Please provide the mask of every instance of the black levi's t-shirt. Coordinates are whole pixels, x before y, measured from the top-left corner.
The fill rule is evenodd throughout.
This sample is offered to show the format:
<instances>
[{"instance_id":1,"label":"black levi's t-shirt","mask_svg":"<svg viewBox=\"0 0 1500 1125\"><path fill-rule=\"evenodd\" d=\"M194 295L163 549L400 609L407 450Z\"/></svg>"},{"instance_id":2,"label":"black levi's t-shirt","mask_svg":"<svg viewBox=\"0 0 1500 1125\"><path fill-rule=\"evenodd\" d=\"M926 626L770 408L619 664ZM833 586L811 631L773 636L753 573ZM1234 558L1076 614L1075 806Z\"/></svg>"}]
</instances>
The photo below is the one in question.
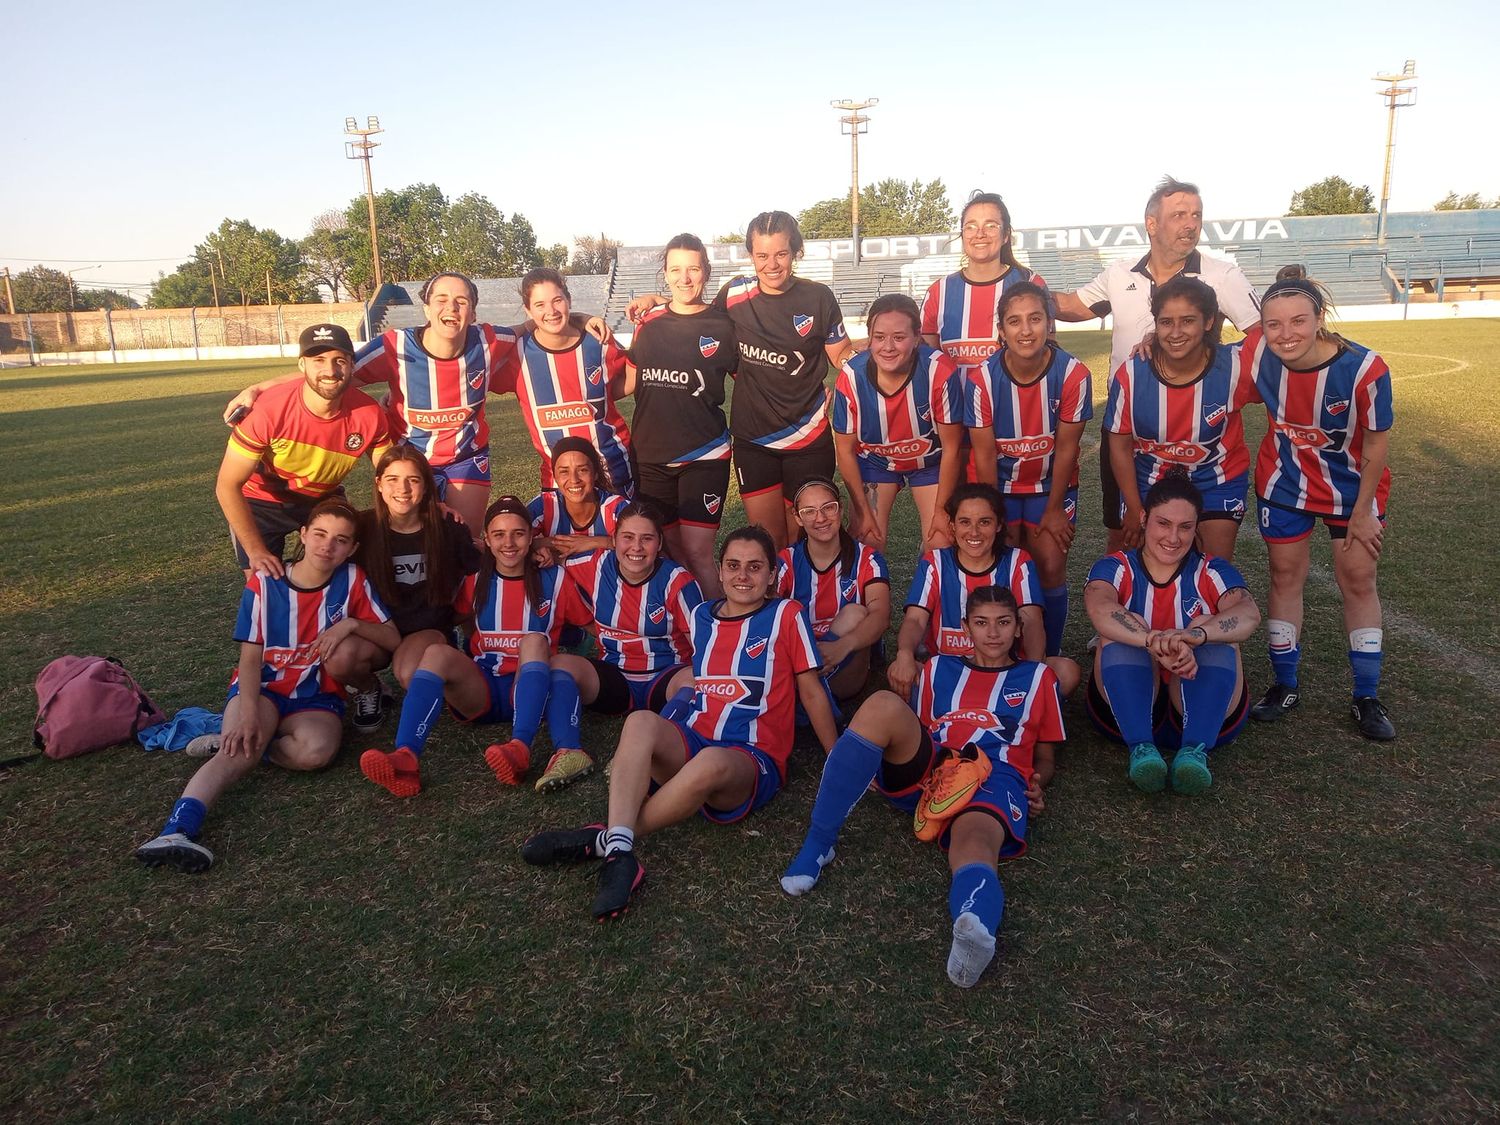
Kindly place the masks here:
<instances>
[{"instance_id":1,"label":"black levi's t-shirt","mask_svg":"<svg viewBox=\"0 0 1500 1125\"><path fill-rule=\"evenodd\" d=\"M724 411L725 377L734 374L739 358L731 317L720 307L710 305L698 314L681 314L661 305L638 327L629 352L630 362L636 367L635 408L631 424L632 446L639 462L662 465L728 457L730 452Z\"/></svg>"},{"instance_id":2,"label":"black levi's t-shirt","mask_svg":"<svg viewBox=\"0 0 1500 1125\"><path fill-rule=\"evenodd\" d=\"M463 577L479 570L480 556L465 525L444 517L442 524L444 549L451 561L449 571L452 589L448 590L442 604L429 606L427 598L427 569L422 531L404 533L387 529L387 541L394 573L396 596L393 603L386 606L402 637L426 629L446 630L455 623L456 617L451 604ZM362 567L366 565L362 550L355 557ZM363 514L365 521L375 518L372 511Z\"/></svg>"},{"instance_id":3,"label":"black levi's t-shirt","mask_svg":"<svg viewBox=\"0 0 1500 1125\"><path fill-rule=\"evenodd\" d=\"M807 445L827 428L825 381L829 367L825 346L841 342L846 336L841 312L832 290L819 282L794 278L789 289L779 294L762 293L755 278L731 278L715 299L714 308L726 309L734 326L740 353L731 416L731 431L736 438L774 449L795 449Z\"/></svg>"}]
</instances>

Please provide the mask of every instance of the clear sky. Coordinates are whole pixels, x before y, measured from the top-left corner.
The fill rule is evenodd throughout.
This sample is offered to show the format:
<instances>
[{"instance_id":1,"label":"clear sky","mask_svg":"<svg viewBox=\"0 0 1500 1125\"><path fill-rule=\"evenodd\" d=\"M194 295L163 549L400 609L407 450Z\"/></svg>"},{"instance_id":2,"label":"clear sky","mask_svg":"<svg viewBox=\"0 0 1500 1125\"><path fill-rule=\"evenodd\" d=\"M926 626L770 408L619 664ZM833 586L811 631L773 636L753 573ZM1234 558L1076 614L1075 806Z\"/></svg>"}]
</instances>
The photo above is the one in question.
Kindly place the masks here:
<instances>
[{"instance_id":1,"label":"clear sky","mask_svg":"<svg viewBox=\"0 0 1500 1125\"><path fill-rule=\"evenodd\" d=\"M885 177L942 179L956 205L976 186L1004 194L1018 227L1131 221L1164 171L1203 184L1208 218L1281 215L1293 190L1335 173L1380 193L1386 115L1372 76L1418 61L1418 104L1400 112L1391 210L1424 210L1450 190L1500 197L1500 5L1491 0L1457 3L1097 3L780 3L665 5L584 2L516 5L386 3L81 3L57 7L25 2L5 15L7 119L0 187L0 266L76 268L79 285L141 285L175 265L226 216L300 238L320 211L342 207L363 190L360 166L344 157L343 119L377 114L386 130L373 163L376 189L433 181L451 198L472 190L531 220L543 245L601 231L628 244L659 244L681 229L709 238L739 228L762 208L794 210L848 191L849 151L830 99L879 97L860 151L862 183Z\"/></svg>"}]
</instances>

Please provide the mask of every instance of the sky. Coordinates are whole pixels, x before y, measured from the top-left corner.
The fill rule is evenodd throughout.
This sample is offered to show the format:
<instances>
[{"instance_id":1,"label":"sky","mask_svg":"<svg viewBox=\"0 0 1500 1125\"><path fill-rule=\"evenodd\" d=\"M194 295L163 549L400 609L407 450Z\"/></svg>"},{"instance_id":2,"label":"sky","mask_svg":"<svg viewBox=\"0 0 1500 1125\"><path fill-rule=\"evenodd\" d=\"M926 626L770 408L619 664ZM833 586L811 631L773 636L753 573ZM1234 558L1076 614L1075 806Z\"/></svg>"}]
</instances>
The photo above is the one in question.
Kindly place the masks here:
<instances>
[{"instance_id":1,"label":"sky","mask_svg":"<svg viewBox=\"0 0 1500 1125\"><path fill-rule=\"evenodd\" d=\"M317 215L363 194L362 169L345 156L344 118L377 116L384 129L372 166L376 190L431 181L451 199L472 190L531 222L542 246L602 232L629 245L659 245L683 229L710 238L742 228L761 209L798 210L849 191L850 149L830 100L879 98L860 146L860 178L942 179L956 207L976 187L1003 193L1018 228L1137 221L1150 187L1165 173L1202 184L1208 219L1282 215L1294 190L1335 174L1380 192L1387 113L1373 77L1417 60L1417 105L1399 112L1391 211L1427 209L1450 190L1500 198L1500 84L1495 81L1500 5L1490 2L1200 5L925 3L665 5L581 2L537 5L266 3L240 6L81 0L61 10L29 2L6 14L7 144L0 175L0 266L73 269L79 286L144 287L184 259L227 216L301 238Z\"/></svg>"}]
</instances>

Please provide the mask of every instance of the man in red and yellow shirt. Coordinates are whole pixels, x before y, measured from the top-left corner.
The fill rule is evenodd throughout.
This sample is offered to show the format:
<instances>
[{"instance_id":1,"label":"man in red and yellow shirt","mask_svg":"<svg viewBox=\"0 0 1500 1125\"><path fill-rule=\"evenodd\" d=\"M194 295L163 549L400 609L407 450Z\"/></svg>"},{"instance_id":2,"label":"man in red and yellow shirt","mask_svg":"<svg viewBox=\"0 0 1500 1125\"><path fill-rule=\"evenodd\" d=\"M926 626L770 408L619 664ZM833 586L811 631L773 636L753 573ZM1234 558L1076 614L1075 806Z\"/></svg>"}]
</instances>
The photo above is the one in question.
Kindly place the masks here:
<instances>
[{"instance_id":1,"label":"man in red and yellow shirt","mask_svg":"<svg viewBox=\"0 0 1500 1125\"><path fill-rule=\"evenodd\" d=\"M215 494L228 522L237 559L244 571L279 578L283 573L282 553L287 535L302 526L309 511L322 499L342 493L342 482L362 454L374 461L392 444L384 410L375 400L350 386L354 371L353 344L346 330L332 323L311 326L300 335L298 367L305 379L276 386L261 395L247 414L234 425L218 475Z\"/></svg>"}]
</instances>

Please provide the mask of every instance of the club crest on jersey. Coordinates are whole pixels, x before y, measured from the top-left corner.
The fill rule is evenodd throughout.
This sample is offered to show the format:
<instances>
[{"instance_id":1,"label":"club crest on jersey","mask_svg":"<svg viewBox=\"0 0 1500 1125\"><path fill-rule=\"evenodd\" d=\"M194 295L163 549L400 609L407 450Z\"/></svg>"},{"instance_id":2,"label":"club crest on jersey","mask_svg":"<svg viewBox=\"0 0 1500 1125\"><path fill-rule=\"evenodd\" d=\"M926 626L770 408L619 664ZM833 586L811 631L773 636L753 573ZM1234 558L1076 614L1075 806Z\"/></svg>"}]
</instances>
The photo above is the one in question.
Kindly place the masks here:
<instances>
[{"instance_id":1,"label":"club crest on jersey","mask_svg":"<svg viewBox=\"0 0 1500 1125\"><path fill-rule=\"evenodd\" d=\"M656 606L648 609L648 618L654 624L660 624L664 619L666 615L666 611L664 606Z\"/></svg>"},{"instance_id":2,"label":"club crest on jersey","mask_svg":"<svg viewBox=\"0 0 1500 1125\"><path fill-rule=\"evenodd\" d=\"M699 336L698 345L701 355L705 358L710 358L716 353L719 348L720 344L718 340L704 336Z\"/></svg>"},{"instance_id":3,"label":"club crest on jersey","mask_svg":"<svg viewBox=\"0 0 1500 1125\"><path fill-rule=\"evenodd\" d=\"M931 420L932 413L930 404L919 406L918 413L919 419L925 422Z\"/></svg>"},{"instance_id":4,"label":"club crest on jersey","mask_svg":"<svg viewBox=\"0 0 1500 1125\"><path fill-rule=\"evenodd\" d=\"M752 659L758 659L766 650L768 643L768 638L758 638L747 645L744 651L746 656Z\"/></svg>"},{"instance_id":5,"label":"club crest on jersey","mask_svg":"<svg viewBox=\"0 0 1500 1125\"><path fill-rule=\"evenodd\" d=\"M473 458L473 462L476 470L482 474L489 472L489 457L486 455L478 455Z\"/></svg>"},{"instance_id":6,"label":"club crest on jersey","mask_svg":"<svg viewBox=\"0 0 1500 1125\"><path fill-rule=\"evenodd\" d=\"M485 381L485 373L481 370L477 370L468 378L468 384L472 389L477 390L483 386Z\"/></svg>"},{"instance_id":7,"label":"club crest on jersey","mask_svg":"<svg viewBox=\"0 0 1500 1125\"><path fill-rule=\"evenodd\" d=\"M841 584L840 589L841 598L847 601L854 598L856 591L856 584L855 580L851 579Z\"/></svg>"},{"instance_id":8,"label":"club crest on jersey","mask_svg":"<svg viewBox=\"0 0 1500 1125\"><path fill-rule=\"evenodd\" d=\"M1227 415L1227 407L1223 404L1216 404L1208 407L1205 411L1204 418L1207 423L1211 425L1218 425Z\"/></svg>"},{"instance_id":9,"label":"club crest on jersey","mask_svg":"<svg viewBox=\"0 0 1500 1125\"><path fill-rule=\"evenodd\" d=\"M1185 604L1184 609L1184 617L1190 620L1194 617L1203 613L1204 609L1203 604L1199 598L1194 598Z\"/></svg>"},{"instance_id":10,"label":"club crest on jersey","mask_svg":"<svg viewBox=\"0 0 1500 1125\"><path fill-rule=\"evenodd\" d=\"M1007 798L1010 815L1013 822L1019 823L1022 818L1022 811L1018 806L1012 794L1008 794Z\"/></svg>"},{"instance_id":11,"label":"club crest on jersey","mask_svg":"<svg viewBox=\"0 0 1500 1125\"><path fill-rule=\"evenodd\" d=\"M344 615L344 610L342 606L333 606L328 613L328 623L331 625L336 623L343 619Z\"/></svg>"},{"instance_id":12,"label":"club crest on jersey","mask_svg":"<svg viewBox=\"0 0 1500 1125\"><path fill-rule=\"evenodd\" d=\"M1325 410L1329 415L1337 417L1345 413L1349 407L1349 399L1342 399L1330 401L1325 399Z\"/></svg>"},{"instance_id":13,"label":"club crest on jersey","mask_svg":"<svg viewBox=\"0 0 1500 1125\"><path fill-rule=\"evenodd\" d=\"M587 375L587 379L590 384L596 386L601 385L603 370L601 364L588 368Z\"/></svg>"},{"instance_id":14,"label":"club crest on jersey","mask_svg":"<svg viewBox=\"0 0 1500 1125\"><path fill-rule=\"evenodd\" d=\"M794 328L799 336L806 337L809 333L813 324L813 317L803 314L794 314L792 320Z\"/></svg>"},{"instance_id":15,"label":"club crest on jersey","mask_svg":"<svg viewBox=\"0 0 1500 1125\"><path fill-rule=\"evenodd\" d=\"M534 612L537 617L545 617L549 614L552 604L550 599L545 599L535 607Z\"/></svg>"},{"instance_id":16,"label":"club crest on jersey","mask_svg":"<svg viewBox=\"0 0 1500 1125\"><path fill-rule=\"evenodd\" d=\"M712 494L706 493L702 496L705 509L711 515L717 515L722 505L722 496L717 494Z\"/></svg>"},{"instance_id":17,"label":"club crest on jersey","mask_svg":"<svg viewBox=\"0 0 1500 1125\"><path fill-rule=\"evenodd\" d=\"M1066 516L1072 521L1076 513L1076 500L1069 496L1064 503L1064 511Z\"/></svg>"},{"instance_id":18,"label":"club crest on jersey","mask_svg":"<svg viewBox=\"0 0 1500 1125\"><path fill-rule=\"evenodd\" d=\"M1238 515L1242 515L1245 511L1245 504L1244 500L1237 498L1233 498L1226 503L1225 511Z\"/></svg>"},{"instance_id":19,"label":"club crest on jersey","mask_svg":"<svg viewBox=\"0 0 1500 1125\"><path fill-rule=\"evenodd\" d=\"M1027 694L1025 690L1016 690L1004 692L1004 699L1008 706L1015 707L1021 706L1025 701Z\"/></svg>"},{"instance_id":20,"label":"club crest on jersey","mask_svg":"<svg viewBox=\"0 0 1500 1125\"><path fill-rule=\"evenodd\" d=\"M346 451L354 452L362 448L364 441L364 435L356 433L351 433L346 437L345 444Z\"/></svg>"}]
</instances>

